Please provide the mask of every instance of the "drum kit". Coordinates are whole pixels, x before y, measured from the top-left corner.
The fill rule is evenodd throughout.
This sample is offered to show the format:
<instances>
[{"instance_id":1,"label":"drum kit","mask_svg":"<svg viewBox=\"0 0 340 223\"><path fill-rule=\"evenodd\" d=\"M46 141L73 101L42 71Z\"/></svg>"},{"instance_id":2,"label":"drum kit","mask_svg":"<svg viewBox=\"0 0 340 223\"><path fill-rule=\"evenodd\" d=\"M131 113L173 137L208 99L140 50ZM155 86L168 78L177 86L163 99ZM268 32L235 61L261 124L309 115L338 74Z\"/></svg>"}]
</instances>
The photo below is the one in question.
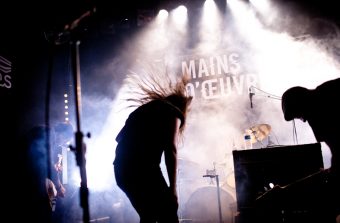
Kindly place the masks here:
<instances>
[{"instance_id":1,"label":"drum kit","mask_svg":"<svg viewBox=\"0 0 340 223\"><path fill-rule=\"evenodd\" d=\"M245 130L246 133L250 135L251 143L255 144L253 143L259 142L261 143L264 139L268 137L271 130L271 126L268 124L258 124L260 125L255 125L251 127L250 128Z\"/></svg>"},{"instance_id":2,"label":"drum kit","mask_svg":"<svg viewBox=\"0 0 340 223\"><path fill-rule=\"evenodd\" d=\"M180 219L184 220L187 219L193 221L197 219L201 221L212 222L219 222L218 218L225 223L230 223L234 222L234 217L236 213L236 188L232 156L231 154L224 157L225 161L220 163L217 163L218 167L223 169L222 173L219 178L220 183L216 185L205 185L201 183L203 177L206 172L202 169L198 163L184 159L178 159L178 178L179 182L178 185L179 191L178 191ZM271 126L268 124L257 124L245 130L246 134L250 135L251 144L260 143L268 137L271 131ZM218 207L223 209L223 216L218 216ZM219 188L218 193L216 192L216 188Z\"/></svg>"},{"instance_id":3,"label":"drum kit","mask_svg":"<svg viewBox=\"0 0 340 223\"><path fill-rule=\"evenodd\" d=\"M271 126L268 124L257 124L259 125L255 125L245 130L245 134L250 136L250 142L251 144L260 143L262 147L264 145L263 142L267 137L268 139L268 146L272 143L269 138L271 130ZM230 168L233 170L229 170L225 181L223 185L221 186L226 186L230 188L235 189L235 178L233 168ZM229 158L229 162L233 162L233 160ZM228 157L232 157L231 153Z\"/></svg>"}]
</instances>

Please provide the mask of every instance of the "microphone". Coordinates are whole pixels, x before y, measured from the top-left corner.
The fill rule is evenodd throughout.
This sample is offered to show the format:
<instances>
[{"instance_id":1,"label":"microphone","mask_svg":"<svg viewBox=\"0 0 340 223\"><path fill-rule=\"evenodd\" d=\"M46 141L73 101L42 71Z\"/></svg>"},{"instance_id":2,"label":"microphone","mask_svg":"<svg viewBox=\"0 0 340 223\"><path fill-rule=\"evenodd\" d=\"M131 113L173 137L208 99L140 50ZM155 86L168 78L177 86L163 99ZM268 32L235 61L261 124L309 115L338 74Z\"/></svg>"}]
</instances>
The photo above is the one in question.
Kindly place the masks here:
<instances>
[{"instance_id":1,"label":"microphone","mask_svg":"<svg viewBox=\"0 0 340 223\"><path fill-rule=\"evenodd\" d=\"M71 32L75 30L85 18L89 17L95 14L96 12L96 7L93 7L93 8L85 12L77 18L71 22L64 25L63 29L60 31L55 33L54 31L45 32L45 37L48 41L52 41L57 45L61 45L64 43L68 42L71 38Z\"/></svg>"},{"instance_id":2,"label":"microphone","mask_svg":"<svg viewBox=\"0 0 340 223\"><path fill-rule=\"evenodd\" d=\"M250 107L253 108L253 106L252 97L256 94L252 92L252 87L249 87L249 95L250 103Z\"/></svg>"},{"instance_id":3,"label":"microphone","mask_svg":"<svg viewBox=\"0 0 340 223\"><path fill-rule=\"evenodd\" d=\"M73 21L70 23L65 25L64 27L64 31L73 30L77 27L78 27L78 26L82 20L93 15L95 12L96 14L96 7L93 7L93 8L85 12Z\"/></svg>"}]
</instances>

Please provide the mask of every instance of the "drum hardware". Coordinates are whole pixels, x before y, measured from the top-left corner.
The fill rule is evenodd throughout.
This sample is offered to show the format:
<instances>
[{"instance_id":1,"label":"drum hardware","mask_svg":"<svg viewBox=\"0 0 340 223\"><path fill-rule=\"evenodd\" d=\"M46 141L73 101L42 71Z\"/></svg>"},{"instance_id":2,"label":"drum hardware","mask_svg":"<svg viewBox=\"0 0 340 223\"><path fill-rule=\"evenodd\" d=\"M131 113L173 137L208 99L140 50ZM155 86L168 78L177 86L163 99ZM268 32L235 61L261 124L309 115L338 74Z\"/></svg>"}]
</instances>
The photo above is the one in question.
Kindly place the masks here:
<instances>
[{"instance_id":1,"label":"drum hardware","mask_svg":"<svg viewBox=\"0 0 340 223\"><path fill-rule=\"evenodd\" d=\"M267 147L271 147L276 145L271 139L270 135L268 135L268 142Z\"/></svg>"},{"instance_id":2,"label":"drum hardware","mask_svg":"<svg viewBox=\"0 0 340 223\"><path fill-rule=\"evenodd\" d=\"M193 192L186 203L184 211L184 219L189 220L188 222L203 222L207 223L209 222L220 223L220 219L216 199L216 185L211 186L204 186L197 189ZM221 208L223 210L222 214L222 218L224 223L234 223L234 218L237 212L237 208L235 200L233 196L227 191L221 188L220 190Z\"/></svg>"},{"instance_id":3,"label":"drum hardware","mask_svg":"<svg viewBox=\"0 0 340 223\"><path fill-rule=\"evenodd\" d=\"M250 142L253 144L257 142L260 142L262 145L262 141L267 137L268 137L271 130L271 126L268 124L260 124L252 126L248 129L245 130L246 134L250 135Z\"/></svg>"},{"instance_id":4,"label":"drum hardware","mask_svg":"<svg viewBox=\"0 0 340 223\"><path fill-rule=\"evenodd\" d=\"M222 223L222 212L221 207L220 192L219 181L219 177L216 173L216 169L215 167L216 163L214 161L214 169L210 170L208 170L207 168L205 176L204 174L203 177L208 177L212 180L214 178L216 179L217 191L218 208L219 218L219 222Z\"/></svg>"},{"instance_id":5,"label":"drum hardware","mask_svg":"<svg viewBox=\"0 0 340 223\"><path fill-rule=\"evenodd\" d=\"M201 186L205 184L202 178L202 167L198 163L185 159L180 158L178 161L178 186L179 214L179 218L180 222L194 222L195 220L201 221L205 219L208 222L215 222L219 223L223 222L227 223L231 223L235 212L231 207L233 202L235 202L233 195L232 195L221 187L221 178L218 167L219 165L224 166L230 162L220 163L213 163L214 167L211 169L206 169L203 178L210 178L210 186ZM196 177L198 172L201 172L198 177ZM191 195L187 197L188 194L192 194ZM229 207L228 210L224 208ZM224 177L222 173L222 178Z\"/></svg>"}]
</instances>

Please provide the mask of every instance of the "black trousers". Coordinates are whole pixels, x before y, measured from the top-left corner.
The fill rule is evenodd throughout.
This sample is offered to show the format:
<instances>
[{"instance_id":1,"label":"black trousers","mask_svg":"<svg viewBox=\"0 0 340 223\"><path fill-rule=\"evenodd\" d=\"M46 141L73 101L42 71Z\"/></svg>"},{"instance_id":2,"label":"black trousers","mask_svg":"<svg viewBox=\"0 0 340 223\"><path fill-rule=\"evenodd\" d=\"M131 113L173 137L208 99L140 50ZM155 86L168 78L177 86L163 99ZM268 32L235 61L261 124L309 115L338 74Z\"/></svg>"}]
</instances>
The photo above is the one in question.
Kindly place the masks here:
<instances>
[{"instance_id":1,"label":"black trousers","mask_svg":"<svg viewBox=\"0 0 340 223\"><path fill-rule=\"evenodd\" d=\"M160 169L154 170L155 169L149 170L143 168L130 166L123 168L118 165L114 165L114 171L117 184L120 188L127 196L140 217L140 223L178 223L179 221L177 213L178 207L177 197L174 196L171 191L164 178Z\"/></svg>"}]
</instances>

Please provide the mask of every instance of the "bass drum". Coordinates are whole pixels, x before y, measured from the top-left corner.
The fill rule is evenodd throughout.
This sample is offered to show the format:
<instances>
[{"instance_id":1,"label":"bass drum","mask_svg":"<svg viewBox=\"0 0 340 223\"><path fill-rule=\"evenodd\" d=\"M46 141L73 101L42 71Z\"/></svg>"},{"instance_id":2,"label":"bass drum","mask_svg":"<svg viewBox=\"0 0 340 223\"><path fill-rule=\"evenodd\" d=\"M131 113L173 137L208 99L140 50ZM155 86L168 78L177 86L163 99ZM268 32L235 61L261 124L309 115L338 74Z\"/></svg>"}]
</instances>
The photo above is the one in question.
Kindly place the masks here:
<instances>
[{"instance_id":1,"label":"bass drum","mask_svg":"<svg viewBox=\"0 0 340 223\"><path fill-rule=\"evenodd\" d=\"M198 189L192 193L185 205L182 217L192 222L207 223L213 223L220 222L219 208L218 199L217 186L206 186ZM234 223L235 207L235 203L234 199L231 194L224 190L220 188L220 201L221 206L222 222L227 223Z\"/></svg>"}]
</instances>

